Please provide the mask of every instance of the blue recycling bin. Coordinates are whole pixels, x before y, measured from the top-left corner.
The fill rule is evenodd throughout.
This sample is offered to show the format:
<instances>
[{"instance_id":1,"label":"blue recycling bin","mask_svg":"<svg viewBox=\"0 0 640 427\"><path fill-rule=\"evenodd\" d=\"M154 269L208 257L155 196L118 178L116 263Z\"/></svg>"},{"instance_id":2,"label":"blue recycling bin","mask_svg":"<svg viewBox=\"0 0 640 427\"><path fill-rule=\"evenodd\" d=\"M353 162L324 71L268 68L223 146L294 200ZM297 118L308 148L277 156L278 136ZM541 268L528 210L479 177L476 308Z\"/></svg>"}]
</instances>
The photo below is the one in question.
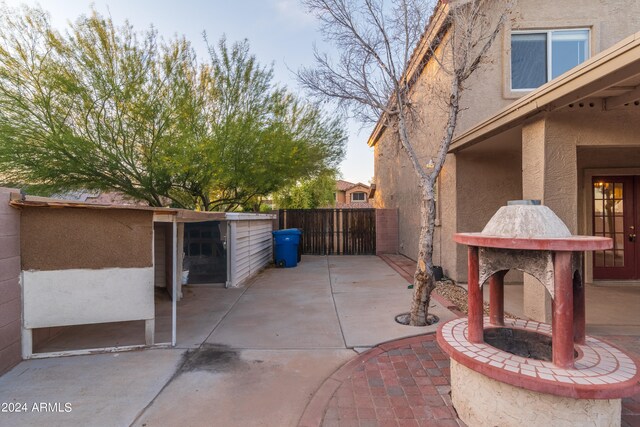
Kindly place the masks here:
<instances>
[{"instance_id":1,"label":"blue recycling bin","mask_svg":"<svg viewBox=\"0 0 640 427\"><path fill-rule=\"evenodd\" d=\"M272 232L274 239L274 259L276 266L288 268L296 267L298 262L298 249L300 242L300 237L302 233L299 229L285 229Z\"/></svg>"}]
</instances>

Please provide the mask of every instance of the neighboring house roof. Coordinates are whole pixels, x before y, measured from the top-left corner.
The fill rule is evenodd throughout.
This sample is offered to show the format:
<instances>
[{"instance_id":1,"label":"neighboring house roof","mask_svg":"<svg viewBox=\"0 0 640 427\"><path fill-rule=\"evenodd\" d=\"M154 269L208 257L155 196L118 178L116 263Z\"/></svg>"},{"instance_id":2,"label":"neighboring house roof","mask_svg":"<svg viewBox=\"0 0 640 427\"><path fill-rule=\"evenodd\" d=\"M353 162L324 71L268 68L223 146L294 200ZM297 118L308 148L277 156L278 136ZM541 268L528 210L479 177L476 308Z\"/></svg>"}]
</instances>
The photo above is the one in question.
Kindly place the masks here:
<instances>
[{"instance_id":1,"label":"neighboring house roof","mask_svg":"<svg viewBox=\"0 0 640 427\"><path fill-rule=\"evenodd\" d=\"M346 191L354 186L355 184L352 183L347 181L341 180L337 180L336 183L336 189L339 191Z\"/></svg>"},{"instance_id":2,"label":"neighboring house roof","mask_svg":"<svg viewBox=\"0 0 640 427\"><path fill-rule=\"evenodd\" d=\"M341 179L340 179L336 181L336 190L341 191L346 191L352 187L353 187L353 182L345 181Z\"/></svg>"},{"instance_id":3,"label":"neighboring house roof","mask_svg":"<svg viewBox=\"0 0 640 427\"><path fill-rule=\"evenodd\" d=\"M355 187L365 187L368 191L369 187L369 186L360 182L356 183L355 184L347 181L341 180L337 180L336 183L336 189L339 191L347 191Z\"/></svg>"},{"instance_id":4,"label":"neighboring house roof","mask_svg":"<svg viewBox=\"0 0 640 427\"><path fill-rule=\"evenodd\" d=\"M359 182L355 184L349 189L352 189L356 187L364 187L362 188L367 191L364 192L368 192L370 188L370 186L362 183L360 182Z\"/></svg>"},{"instance_id":5,"label":"neighboring house roof","mask_svg":"<svg viewBox=\"0 0 640 427\"><path fill-rule=\"evenodd\" d=\"M602 99L604 110L611 110L640 100L640 31L618 43L516 101L486 120L480 123L454 139L449 151L454 153L496 135L518 126L528 119L544 111L549 112L575 104L587 99Z\"/></svg>"}]
</instances>

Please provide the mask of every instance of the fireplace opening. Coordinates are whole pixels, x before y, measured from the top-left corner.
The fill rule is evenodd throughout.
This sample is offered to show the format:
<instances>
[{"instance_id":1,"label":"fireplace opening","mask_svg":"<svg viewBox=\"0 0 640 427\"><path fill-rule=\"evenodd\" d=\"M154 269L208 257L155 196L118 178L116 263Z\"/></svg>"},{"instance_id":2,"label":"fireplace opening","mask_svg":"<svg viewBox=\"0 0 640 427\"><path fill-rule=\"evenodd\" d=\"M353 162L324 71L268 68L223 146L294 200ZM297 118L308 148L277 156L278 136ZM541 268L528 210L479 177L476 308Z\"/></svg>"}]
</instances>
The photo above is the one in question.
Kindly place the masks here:
<instances>
[{"instance_id":1,"label":"fireplace opening","mask_svg":"<svg viewBox=\"0 0 640 427\"><path fill-rule=\"evenodd\" d=\"M552 361L552 340L550 336L534 332L521 329L503 328L488 328L484 330L484 340L487 344L504 351L521 357L544 361ZM578 353L574 351L574 357L578 357Z\"/></svg>"}]
</instances>

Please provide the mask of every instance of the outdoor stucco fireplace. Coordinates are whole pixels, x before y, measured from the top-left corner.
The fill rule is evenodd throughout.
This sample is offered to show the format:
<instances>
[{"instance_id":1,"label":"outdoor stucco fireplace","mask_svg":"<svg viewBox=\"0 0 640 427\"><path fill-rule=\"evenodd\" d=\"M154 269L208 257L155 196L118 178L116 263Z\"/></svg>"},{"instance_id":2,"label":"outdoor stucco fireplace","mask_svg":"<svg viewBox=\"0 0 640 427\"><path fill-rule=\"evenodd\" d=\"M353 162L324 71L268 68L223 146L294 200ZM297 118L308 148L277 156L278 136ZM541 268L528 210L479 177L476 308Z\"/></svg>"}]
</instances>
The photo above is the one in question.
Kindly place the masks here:
<instances>
[{"instance_id":1,"label":"outdoor stucco fireplace","mask_svg":"<svg viewBox=\"0 0 640 427\"><path fill-rule=\"evenodd\" d=\"M459 233L454 236L457 243L468 245L468 318L455 319L444 324L438 329L438 342L451 358L452 400L460 418L469 425L477 426L568 425L621 425L621 398L639 392L640 376L636 363L628 356L613 346L585 334L584 251L611 249L612 242L610 238L587 236L572 236L564 223L547 207L533 201L514 201L499 209L481 233ZM520 270L534 277L545 287L552 297L552 324L504 318L504 276L511 269ZM482 286L488 282L490 289L489 317L484 317Z\"/></svg>"}]
</instances>

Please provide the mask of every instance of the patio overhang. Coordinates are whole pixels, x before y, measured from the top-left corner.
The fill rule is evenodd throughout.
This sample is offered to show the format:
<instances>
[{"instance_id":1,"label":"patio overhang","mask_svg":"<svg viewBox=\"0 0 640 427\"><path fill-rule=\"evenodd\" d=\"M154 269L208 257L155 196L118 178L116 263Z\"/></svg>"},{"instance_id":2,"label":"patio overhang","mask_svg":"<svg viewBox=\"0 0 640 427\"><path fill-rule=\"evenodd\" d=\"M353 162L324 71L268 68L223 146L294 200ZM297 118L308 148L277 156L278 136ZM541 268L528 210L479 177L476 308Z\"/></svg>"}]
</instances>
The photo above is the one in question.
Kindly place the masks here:
<instances>
[{"instance_id":1,"label":"patio overhang","mask_svg":"<svg viewBox=\"0 0 640 427\"><path fill-rule=\"evenodd\" d=\"M491 117L468 130L455 138L448 153L456 153L523 124L527 120L543 112L551 112L581 102L599 102L604 110L612 110L640 103L640 31L625 39L582 64L526 95Z\"/></svg>"}]
</instances>

